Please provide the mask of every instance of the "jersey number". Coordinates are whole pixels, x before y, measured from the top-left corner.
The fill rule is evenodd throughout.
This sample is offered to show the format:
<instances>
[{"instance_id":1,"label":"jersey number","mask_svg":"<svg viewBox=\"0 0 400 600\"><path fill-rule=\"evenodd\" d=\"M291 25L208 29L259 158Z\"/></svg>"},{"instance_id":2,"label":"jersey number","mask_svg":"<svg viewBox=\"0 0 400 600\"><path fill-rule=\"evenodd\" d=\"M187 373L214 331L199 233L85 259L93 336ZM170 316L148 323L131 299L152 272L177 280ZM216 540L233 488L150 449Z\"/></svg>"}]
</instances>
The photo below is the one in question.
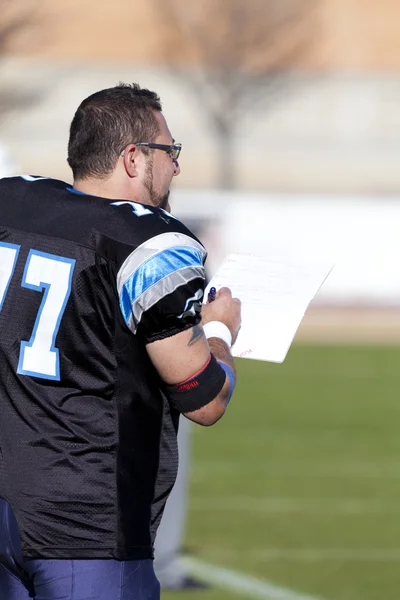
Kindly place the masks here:
<instances>
[{"instance_id":1,"label":"jersey number","mask_svg":"<svg viewBox=\"0 0 400 600\"><path fill-rule=\"evenodd\" d=\"M71 290L72 276L75 264L75 260L31 249L27 259L21 285L27 288L40 292L44 292L43 297L29 341L21 341L17 373L52 380L60 380L60 370L59 351L55 346L55 342L62 318ZM0 311L1 311L14 271L20 249L19 245L0 242Z\"/></svg>"}]
</instances>

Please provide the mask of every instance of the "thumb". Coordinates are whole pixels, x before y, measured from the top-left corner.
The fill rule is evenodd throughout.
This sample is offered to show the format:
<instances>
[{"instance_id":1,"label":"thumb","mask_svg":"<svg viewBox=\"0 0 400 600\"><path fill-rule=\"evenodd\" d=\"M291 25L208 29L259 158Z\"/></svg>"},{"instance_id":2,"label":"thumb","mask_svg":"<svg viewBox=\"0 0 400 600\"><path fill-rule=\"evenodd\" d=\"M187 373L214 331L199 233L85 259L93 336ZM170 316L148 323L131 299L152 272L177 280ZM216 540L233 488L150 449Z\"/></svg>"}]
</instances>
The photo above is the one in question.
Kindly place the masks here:
<instances>
[{"instance_id":1,"label":"thumb","mask_svg":"<svg viewBox=\"0 0 400 600\"><path fill-rule=\"evenodd\" d=\"M217 291L216 298L226 295L227 296L232 297L232 293L230 289L227 287L223 287L219 290Z\"/></svg>"}]
</instances>

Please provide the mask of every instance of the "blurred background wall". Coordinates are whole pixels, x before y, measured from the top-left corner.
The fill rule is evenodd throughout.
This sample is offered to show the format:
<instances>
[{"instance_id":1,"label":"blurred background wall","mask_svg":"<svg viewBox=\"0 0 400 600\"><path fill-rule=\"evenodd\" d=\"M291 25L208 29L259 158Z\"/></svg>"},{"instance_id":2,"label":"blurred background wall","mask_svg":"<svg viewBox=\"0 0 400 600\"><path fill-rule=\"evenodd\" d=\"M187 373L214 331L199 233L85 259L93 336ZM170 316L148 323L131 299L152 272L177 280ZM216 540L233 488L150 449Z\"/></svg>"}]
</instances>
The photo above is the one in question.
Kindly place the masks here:
<instances>
[{"instance_id":1,"label":"blurred background wall","mask_svg":"<svg viewBox=\"0 0 400 600\"><path fill-rule=\"evenodd\" d=\"M400 134L400 119L397 109L400 87L397 74L400 64L398 24L400 8L394 0L383 0L379 4L366 0L287 0L278 4L272 0L253 0L246 5L247 22L243 22L243 2L203 2L198 6L179 0L138 0L133 3L121 0L103 4L43 0L37 6L28 0L1 1L13 8L2 13L18 12L23 22L4 41L0 72L3 87L25 94L25 103L12 103L1 123L0 135L23 169L66 178L70 175L65 162L65 144L70 118L81 99L92 91L119 81L138 81L160 92L174 135L185 142L179 188L235 187L250 190L259 190L381 194L397 194L400 182L400 172L397 166Z\"/></svg>"}]
</instances>

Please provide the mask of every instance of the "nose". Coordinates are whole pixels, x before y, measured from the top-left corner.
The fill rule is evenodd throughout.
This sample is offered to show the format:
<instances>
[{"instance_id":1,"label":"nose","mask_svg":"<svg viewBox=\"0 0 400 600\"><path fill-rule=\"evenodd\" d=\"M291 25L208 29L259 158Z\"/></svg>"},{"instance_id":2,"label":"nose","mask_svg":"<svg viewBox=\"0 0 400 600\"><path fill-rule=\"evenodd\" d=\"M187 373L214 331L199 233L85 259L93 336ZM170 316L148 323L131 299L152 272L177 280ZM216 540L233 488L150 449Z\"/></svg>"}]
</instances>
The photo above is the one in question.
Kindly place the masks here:
<instances>
[{"instance_id":1,"label":"nose","mask_svg":"<svg viewBox=\"0 0 400 600\"><path fill-rule=\"evenodd\" d=\"M174 172L173 176L177 176L179 175L181 171L180 166L178 161L174 161Z\"/></svg>"}]
</instances>

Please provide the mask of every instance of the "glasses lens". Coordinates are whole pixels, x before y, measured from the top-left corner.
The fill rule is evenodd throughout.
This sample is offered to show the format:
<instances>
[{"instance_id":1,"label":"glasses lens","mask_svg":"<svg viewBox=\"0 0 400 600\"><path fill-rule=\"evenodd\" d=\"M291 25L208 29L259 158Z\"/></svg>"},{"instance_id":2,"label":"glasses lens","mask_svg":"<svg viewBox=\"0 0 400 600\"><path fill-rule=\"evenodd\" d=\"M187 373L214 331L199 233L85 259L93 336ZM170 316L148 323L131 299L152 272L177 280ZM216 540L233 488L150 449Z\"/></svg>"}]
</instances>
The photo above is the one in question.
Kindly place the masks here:
<instances>
[{"instance_id":1,"label":"glasses lens","mask_svg":"<svg viewBox=\"0 0 400 600\"><path fill-rule=\"evenodd\" d=\"M173 146L171 150L171 153L173 160L178 160L180 154L181 148L180 146Z\"/></svg>"}]
</instances>

